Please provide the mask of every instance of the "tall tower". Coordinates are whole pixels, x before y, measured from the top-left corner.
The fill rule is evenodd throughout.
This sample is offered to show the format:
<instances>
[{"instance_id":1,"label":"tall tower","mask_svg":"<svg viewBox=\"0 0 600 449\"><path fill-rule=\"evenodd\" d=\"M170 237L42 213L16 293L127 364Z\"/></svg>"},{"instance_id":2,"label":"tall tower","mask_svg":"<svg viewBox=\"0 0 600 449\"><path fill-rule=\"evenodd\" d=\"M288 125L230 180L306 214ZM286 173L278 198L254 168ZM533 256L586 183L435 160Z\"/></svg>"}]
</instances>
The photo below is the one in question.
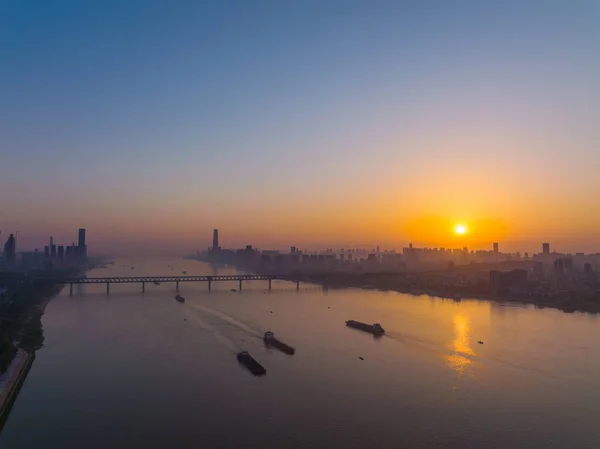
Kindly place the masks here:
<instances>
[{"instance_id":1,"label":"tall tower","mask_svg":"<svg viewBox=\"0 0 600 449\"><path fill-rule=\"evenodd\" d=\"M82 228L79 228L78 233L78 243L77 247L78 255L84 259L86 259L87 255L86 236L86 229Z\"/></svg>"},{"instance_id":2,"label":"tall tower","mask_svg":"<svg viewBox=\"0 0 600 449\"><path fill-rule=\"evenodd\" d=\"M213 242L212 249L215 251L219 249L218 229L214 229L213 232Z\"/></svg>"},{"instance_id":3,"label":"tall tower","mask_svg":"<svg viewBox=\"0 0 600 449\"><path fill-rule=\"evenodd\" d=\"M493 251L494 253L498 253L499 251L499 243L495 242L493 244Z\"/></svg>"},{"instance_id":4,"label":"tall tower","mask_svg":"<svg viewBox=\"0 0 600 449\"><path fill-rule=\"evenodd\" d=\"M16 242L14 234L10 234L10 235L4 246L4 255L6 264L11 266L15 264L16 256Z\"/></svg>"},{"instance_id":5,"label":"tall tower","mask_svg":"<svg viewBox=\"0 0 600 449\"><path fill-rule=\"evenodd\" d=\"M542 245L543 249L543 253L545 254L549 254L550 252L550 244L548 243L543 243Z\"/></svg>"}]
</instances>

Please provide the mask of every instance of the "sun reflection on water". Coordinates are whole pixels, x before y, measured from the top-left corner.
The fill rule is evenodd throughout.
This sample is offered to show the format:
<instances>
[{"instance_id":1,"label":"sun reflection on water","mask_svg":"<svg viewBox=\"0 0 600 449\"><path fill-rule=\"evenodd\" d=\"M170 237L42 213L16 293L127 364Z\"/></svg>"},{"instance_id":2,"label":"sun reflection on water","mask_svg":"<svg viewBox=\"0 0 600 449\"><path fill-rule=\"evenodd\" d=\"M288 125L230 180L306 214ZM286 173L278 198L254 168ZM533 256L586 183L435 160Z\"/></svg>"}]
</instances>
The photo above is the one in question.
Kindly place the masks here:
<instances>
[{"instance_id":1,"label":"sun reflection on water","mask_svg":"<svg viewBox=\"0 0 600 449\"><path fill-rule=\"evenodd\" d=\"M475 353L469 345L469 333L470 329L468 319L460 315L456 315L453 320L453 329L454 339L450 347L452 353L446 357L446 362L449 367L458 374L461 375L465 373L472 361L469 357L475 355Z\"/></svg>"}]
</instances>

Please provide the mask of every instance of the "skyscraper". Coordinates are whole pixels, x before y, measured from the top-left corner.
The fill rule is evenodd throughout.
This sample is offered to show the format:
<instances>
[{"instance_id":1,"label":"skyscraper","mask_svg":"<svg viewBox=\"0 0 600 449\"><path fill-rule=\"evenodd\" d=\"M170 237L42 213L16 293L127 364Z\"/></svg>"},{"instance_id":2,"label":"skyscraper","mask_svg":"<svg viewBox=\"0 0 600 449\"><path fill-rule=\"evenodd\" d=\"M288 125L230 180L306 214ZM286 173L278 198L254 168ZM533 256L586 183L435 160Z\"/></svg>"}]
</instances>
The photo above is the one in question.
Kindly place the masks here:
<instances>
[{"instance_id":1,"label":"skyscraper","mask_svg":"<svg viewBox=\"0 0 600 449\"><path fill-rule=\"evenodd\" d=\"M213 242L212 249L216 251L217 250L219 249L218 229L214 229L213 232Z\"/></svg>"},{"instance_id":2,"label":"skyscraper","mask_svg":"<svg viewBox=\"0 0 600 449\"><path fill-rule=\"evenodd\" d=\"M493 244L493 251L494 253L498 253L499 251L499 243L495 242Z\"/></svg>"},{"instance_id":3,"label":"skyscraper","mask_svg":"<svg viewBox=\"0 0 600 449\"><path fill-rule=\"evenodd\" d=\"M86 245L86 231L84 228L80 228L78 231L78 246L81 247L85 247Z\"/></svg>"},{"instance_id":4,"label":"skyscraper","mask_svg":"<svg viewBox=\"0 0 600 449\"><path fill-rule=\"evenodd\" d=\"M7 265L14 265L16 257L16 243L15 239L14 234L10 234L10 235L6 242L4 246L4 257Z\"/></svg>"},{"instance_id":5,"label":"skyscraper","mask_svg":"<svg viewBox=\"0 0 600 449\"><path fill-rule=\"evenodd\" d=\"M78 238L77 253L82 259L86 259L87 257L86 235L86 230L83 228L79 228L78 233Z\"/></svg>"},{"instance_id":6,"label":"skyscraper","mask_svg":"<svg viewBox=\"0 0 600 449\"><path fill-rule=\"evenodd\" d=\"M542 252L545 254L549 254L550 252L550 244L548 243L544 243L542 244L543 250Z\"/></svg>"}]
</instances>

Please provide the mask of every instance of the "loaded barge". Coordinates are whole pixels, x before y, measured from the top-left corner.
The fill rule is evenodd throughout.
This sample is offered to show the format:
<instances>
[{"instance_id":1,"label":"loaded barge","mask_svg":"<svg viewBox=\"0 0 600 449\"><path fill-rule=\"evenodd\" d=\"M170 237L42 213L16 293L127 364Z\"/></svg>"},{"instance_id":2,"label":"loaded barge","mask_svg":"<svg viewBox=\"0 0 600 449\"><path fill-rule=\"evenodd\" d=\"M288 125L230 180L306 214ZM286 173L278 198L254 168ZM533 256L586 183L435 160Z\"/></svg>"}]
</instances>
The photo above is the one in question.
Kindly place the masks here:
<instances>
[{"instance_id":1,"label":"loaded barge","mask_svg":"<svg viewBox=\"0 0 600 449\"><path fill-rule=\"evenodd\" d=\"M263 339L266 345L273 347L289 355L295 354L295 348L288 345L275 338L273 331L266 331Z\"/></svg>"},{"instance_id":2,"label":"loaded barge","mask_svg":"<svg viewBox=\"0 0 600 449\"><path fill-rule=\"evenodd\" d=\"M357 329L374 334L374 335L379 336L384 335L385 331L379 323L375 323L371 325L366 323L359 322L354 320L346 321L346 326Z\"/></svg>"},{"instance_id":3,"label":"loaded barge","mask_svg":"<svg viewBox=\"0 0 600 449\"><path fill-rule=\"evenodd\" d=\"M244 365L250 372L256 376L265 375L267 370L259 363L246 351L242 351L237 354L237 359L239 363Z\"/></svg>"}]
</instances>

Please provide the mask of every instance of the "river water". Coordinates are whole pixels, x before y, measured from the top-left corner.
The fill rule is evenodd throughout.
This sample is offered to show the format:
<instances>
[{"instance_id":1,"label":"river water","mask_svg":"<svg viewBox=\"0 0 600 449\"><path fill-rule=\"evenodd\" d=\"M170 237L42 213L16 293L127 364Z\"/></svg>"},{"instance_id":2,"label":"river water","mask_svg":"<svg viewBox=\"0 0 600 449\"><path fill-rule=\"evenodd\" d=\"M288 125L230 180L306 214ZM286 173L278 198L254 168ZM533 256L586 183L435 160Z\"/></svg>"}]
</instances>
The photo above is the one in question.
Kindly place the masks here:
<instances>
[{"instance_id":1,"label":"river water","mask_svg":"<svg viewBox=\"0 0 600 449\"><path fill-rule=\"evenodd\" d=\"M48 304L43 320L43 344L0 436L0 446L12 448L238 448L242 447L271 448L567 448L600 447L600 324L597 316L465 300L459 303L427 297L353 289L325 291L317 286L273 282L273 291L267 292L267 282L245 282L242 292L230 292L238 283L214 283L210 294L205 283L180 284L186 304L175 302L174 284L148 285L143 295L140 285L112 285L109 297L103 285L76 286L72 298L66 288ZM163 258L118 259L113 266L91 271L87 276L138 275L223 274L235 273L234 269L217 269L196 261ZM266 377L254 377L237 363L235 353L246 349L268 369ZM344 326L347 319L381 323L388 333L379 339ZM291 356L264 347L260 336L268 329L298 350Z\"/></svg>"}]
</instances>

